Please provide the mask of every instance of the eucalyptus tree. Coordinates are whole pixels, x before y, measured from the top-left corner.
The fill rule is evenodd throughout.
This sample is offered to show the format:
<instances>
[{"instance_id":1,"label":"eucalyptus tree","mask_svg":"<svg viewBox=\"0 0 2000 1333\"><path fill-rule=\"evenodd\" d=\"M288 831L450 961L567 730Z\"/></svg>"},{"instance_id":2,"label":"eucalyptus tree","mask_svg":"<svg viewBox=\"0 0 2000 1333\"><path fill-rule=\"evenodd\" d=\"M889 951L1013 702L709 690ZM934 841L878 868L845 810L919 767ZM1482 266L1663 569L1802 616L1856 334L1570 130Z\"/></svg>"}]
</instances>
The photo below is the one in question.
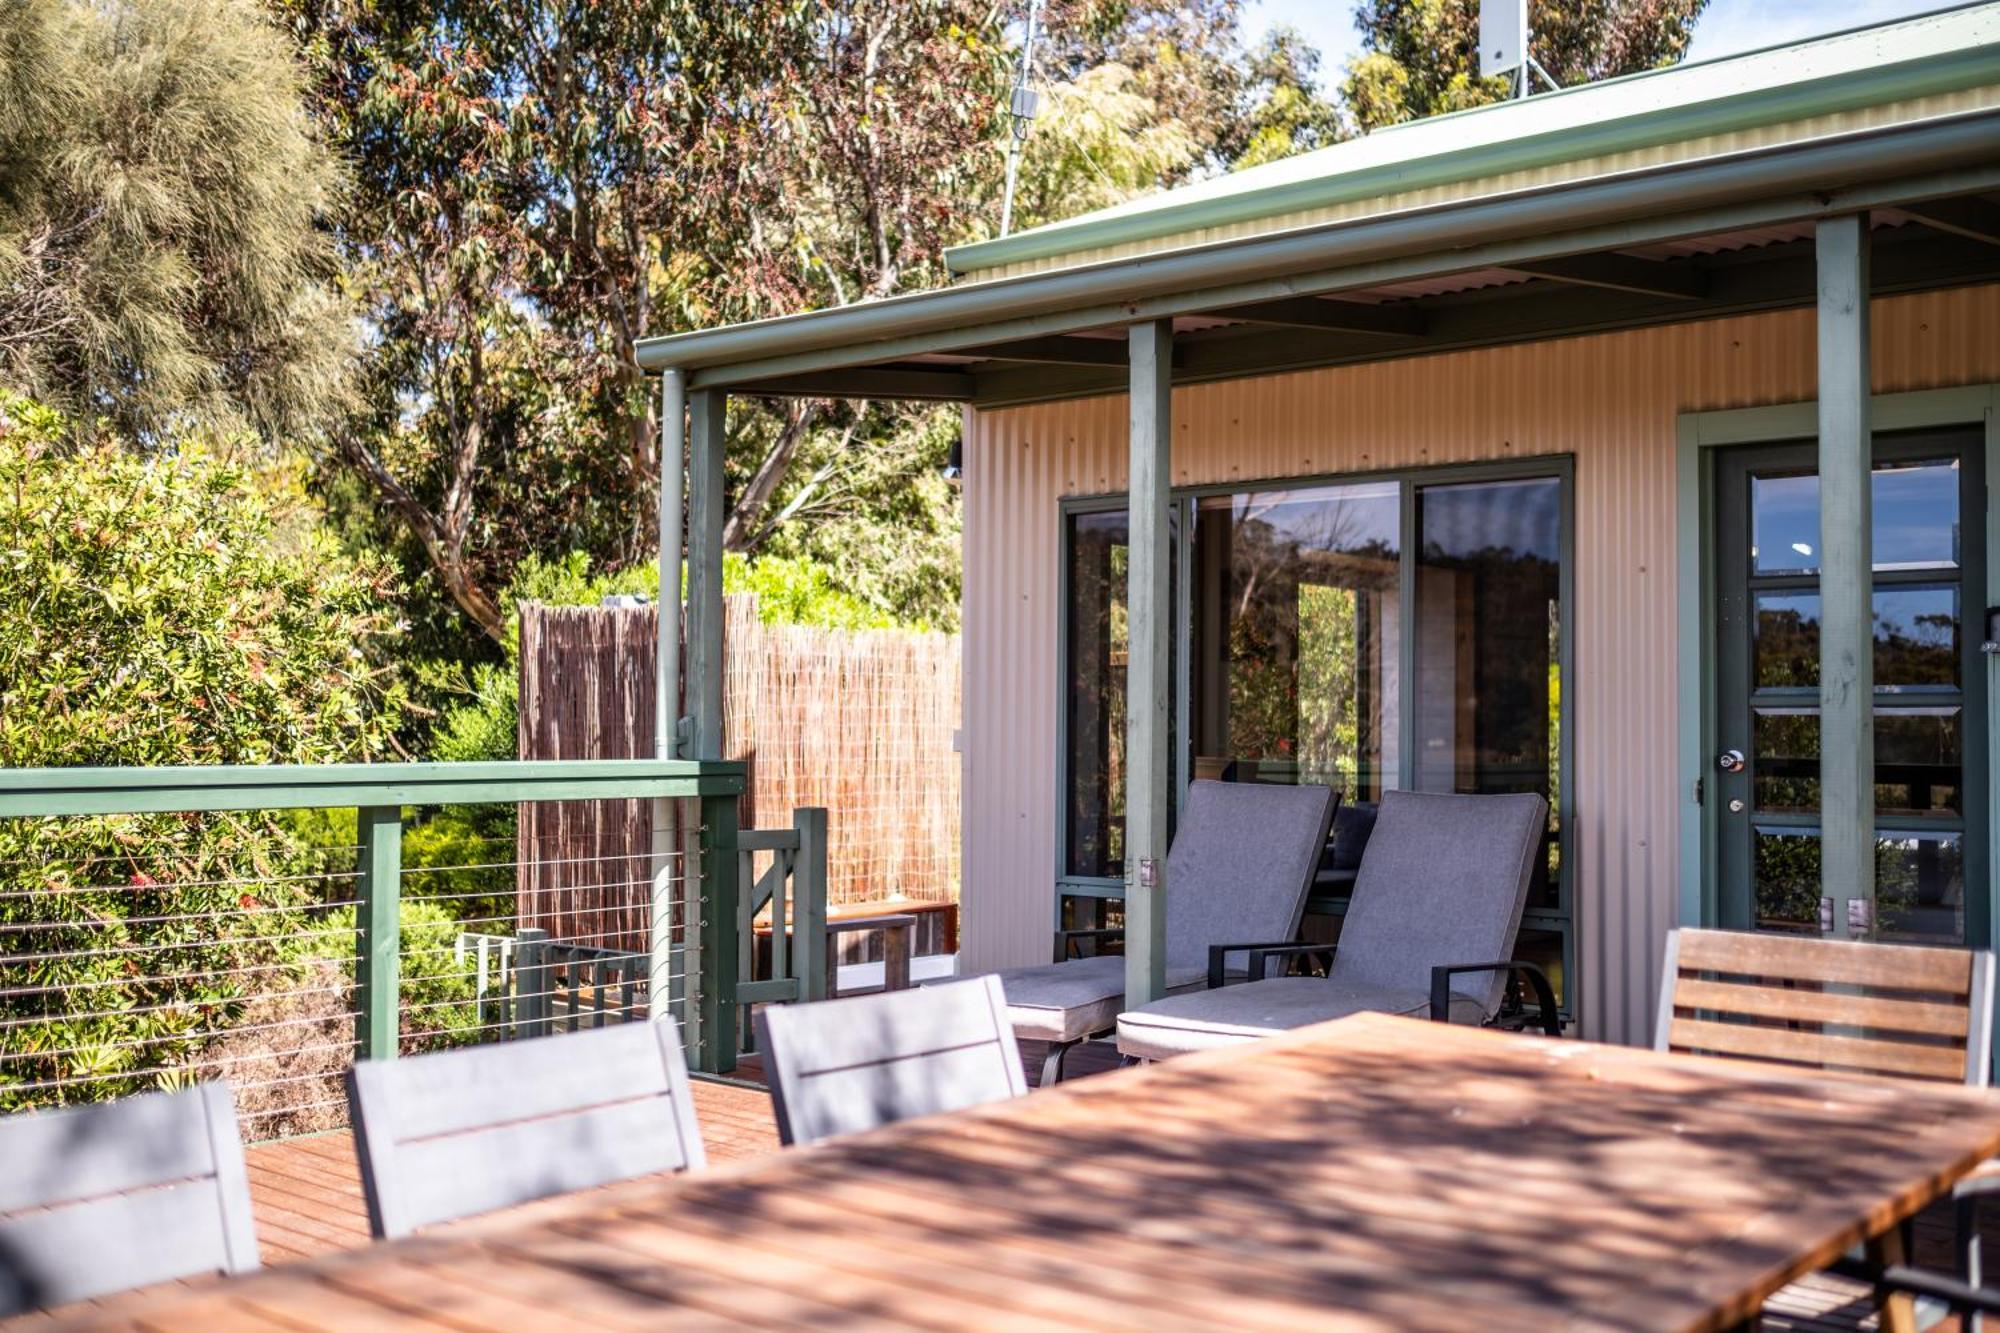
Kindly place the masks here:
<instances>
[{"instance_id":1,"label":"eucalyptus tree","mask_svg":"<svg viewBox=\"0 0 2000 1333\"><path fill-rule=\"evenodd\" d=\"M1477 67L1479 0L1362 0L1355 12L1365 51L1351 63L1343 94L1348 112L1363 131L1501 100L1510 92L1507 78L1479 78ZM1696 21L1708 0L1530 0L1531 51L1541 66L1563 85L1576 84L1671 64L1684 56Z\"/></svg>"}]
</instances>

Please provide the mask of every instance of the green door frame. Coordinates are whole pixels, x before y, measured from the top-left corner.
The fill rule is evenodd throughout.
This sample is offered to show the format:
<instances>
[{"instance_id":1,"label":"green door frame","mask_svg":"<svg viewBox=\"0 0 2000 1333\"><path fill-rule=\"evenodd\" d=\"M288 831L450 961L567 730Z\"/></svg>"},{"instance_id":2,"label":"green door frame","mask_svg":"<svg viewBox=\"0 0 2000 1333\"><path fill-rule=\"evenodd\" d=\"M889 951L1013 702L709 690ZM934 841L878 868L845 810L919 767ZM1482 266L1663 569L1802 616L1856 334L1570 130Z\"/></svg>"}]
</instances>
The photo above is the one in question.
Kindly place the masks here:
<instances>
[{"instance_id":1,"label":"green door frame","mask_svg":"<svg viewBox=\"0 0 2000 1333\"><path fill-rule=\"evenodd\" d=\"M1686 927L1721 924L1717 891L1719 840L1714 803L1696 799L1697 783L1712 788L1708 762L1720 743L1716 672L1718 641L1714 594L1716 523L1714 509L1715 449L1813 439L1818 431L1817 403L1810 400L1757 408L1680 414L1676 467L1678 719L1679 865L1677 921ZM2000 470L2000 384L1877 395L1871 399L1872 429L1877 435L1908 430L1967 426L1983 429L1986 476L1990 485ZM1989 839L2000 826L2000 785L1992 773L2000 752L2000 656L1983 656L1985 679L1967 678L1966 695L1985 689L1986 772L1968 775L1968 800L1983 799ZM1988 502L1984 511L1987 596L2000 595L2000 507ZM1986 857L1986 948L2000 943L2000 856ZM1984 634L1985 607L1964 607L1964 633Z\"/></svg>"}]
</instances>

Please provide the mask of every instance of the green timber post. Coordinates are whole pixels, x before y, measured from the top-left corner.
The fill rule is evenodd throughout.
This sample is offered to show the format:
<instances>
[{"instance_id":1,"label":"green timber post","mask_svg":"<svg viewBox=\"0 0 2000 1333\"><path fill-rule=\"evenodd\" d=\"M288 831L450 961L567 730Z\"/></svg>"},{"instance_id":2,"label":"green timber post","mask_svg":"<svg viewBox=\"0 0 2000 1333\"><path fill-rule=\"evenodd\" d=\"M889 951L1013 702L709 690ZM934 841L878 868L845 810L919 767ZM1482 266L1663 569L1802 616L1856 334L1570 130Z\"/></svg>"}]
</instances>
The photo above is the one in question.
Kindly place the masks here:
<instances>
[{"instance_id":1,"label":"green timber post","mask_svg":"<svg viewBox=\"0 0 2000 1333\"><path fill-rule=\"evenodd\" d=\"M701 869L698 927L702 942L703 974L699 991L700 1069L719 1074L732 1072L737 1062L738 1008L738 929L739 901L737 796L711 796L702 798Z\"/></svg>"},{"instance_id":2,"label":"green timber post","mask_svg":"<svg viewBox=\"0 0 2000 1333\"><path fill-rule=\"evenodd\" d=\"M1136 1008L1165 994L1165 911L1169 812L1172 806L1170 732L1172 677L1170 663L1173 623L1169 577L1172 559L1170 457L1173 336L1171 320L1129 326L1128 656L1126 741L1125 926L1125 1004Z\"/></svg>"},{"instance_id":3,"label":"green timber post","mask_svg":"<svg viewBox=\"0 0 2000 1333\"><path fill-rule=\"evenodd\" d=\"M681 605L680 586L683 521L686 414L686 375L671 368L662 374L659 441L658 542L658 595L656 601L655 758L671 759L679 757ZM681 977L674 976L676 910L682 906L680 876L674 872L682 806L674 798L662 796L650 802L648 1019L655 1022L681 1018L683 1046L692 1054L694 1024L686 1005L689 969L684 965ZM689 959L686 945L693 933L683 918L680 942L683 960Z\"/></svg>"},{"instance_id":4,"label":"green timber post","mask_svg":"<svg viewBox=\"0 0 2000 1333\"><path fill-rule=\"evenodd\" d=\"M1871 390L1869 335L1870 239L1868 215L1859 213L1823 219L1816 225L1818 386L1818 450L1820 506L1820 720L1822 896L1832 900L1834 937L1872 933L1875 885L1871 471L1872 467ZM1849 917L1850 900L1866 902L1867 924L1857 933Z\"/></svg>"},{"instance_id":5,"label":"green timber post","mask_svg":"<svg viewBox=\"0 0 2000 1333\"><path fill-rule=\"evenodd\" d=\"M400 935L401 808L396 805L358 808L359 870L356 922L357 1035L359 1057L375 1059L395 1057L399 1027L399 957Z\"/></svg>"},{"instance_id":6,"label":"green timber post","mask_svg":"<svg viewBox=\"0 0 2000 1333\"><path fill-rule=\"evenodd\" d=\"M793 870L793 915L792 924L794 970L801 982L800 1000L808 1002L827 999L830 985L826 947L828 810L817 807L803 807L794 811L794 827L799 840Z\"/></svg>"},{"instance_id":7,"label":"green timber post","mask_svg":"<svg viewBox=\"0 0 2000 1333\"><path fill-rule=\"evenodd\" d=\"M692 757L705 761L723 757L723 543L725 512L725 431L727 394L698 389L689 395L689 451L687 544L688 584L686 699L692 722ZM695 928L699 935L697 988L701 1030L699 1066L709 1072L726 1073L735 1067L737 1052L738 895L737 798L706 797L701 801L700 878Z\"/></svg>"}]
</instances>

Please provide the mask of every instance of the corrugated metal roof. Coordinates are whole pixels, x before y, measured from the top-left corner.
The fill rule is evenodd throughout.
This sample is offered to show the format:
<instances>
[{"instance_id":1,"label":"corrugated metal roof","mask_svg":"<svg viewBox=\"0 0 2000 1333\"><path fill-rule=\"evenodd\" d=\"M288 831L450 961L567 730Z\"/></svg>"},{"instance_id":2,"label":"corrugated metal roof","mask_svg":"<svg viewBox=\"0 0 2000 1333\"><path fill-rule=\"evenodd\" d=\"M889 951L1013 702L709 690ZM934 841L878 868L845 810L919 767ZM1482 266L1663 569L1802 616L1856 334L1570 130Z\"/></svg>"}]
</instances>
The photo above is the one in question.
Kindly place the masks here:
<instances>
[{"instance_id":1,"label":"corrugated metal roof","mask_svg":"<svg viewBox=\"0 0 2000 1333\"><path fill-rule=\"evenodd\" d=\"M1005 238L954 248L946 257L954 272L985 271L1261 218L1277 218L1318 207L1772 124L1801 121L1860 107L1913 100L2000 81L2000 3L1983 3L1720 60L1676 66L1409 123L1308 153L1161 193Z\"/></svg>"}]
</instances>

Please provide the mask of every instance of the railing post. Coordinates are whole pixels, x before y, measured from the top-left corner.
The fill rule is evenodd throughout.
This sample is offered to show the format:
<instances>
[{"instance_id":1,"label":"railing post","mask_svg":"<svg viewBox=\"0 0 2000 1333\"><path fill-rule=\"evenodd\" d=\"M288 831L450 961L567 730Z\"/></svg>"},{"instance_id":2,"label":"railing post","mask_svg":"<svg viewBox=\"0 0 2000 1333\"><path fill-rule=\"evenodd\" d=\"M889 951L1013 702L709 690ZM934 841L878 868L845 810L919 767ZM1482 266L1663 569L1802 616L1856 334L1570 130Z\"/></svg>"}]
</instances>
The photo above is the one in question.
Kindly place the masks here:
<instances>
[{"instance_id":1,"label":"railing post","mask_svg":"<svg viewBox=\"0 0 2000 1333\"><path fill-rule=\"evenodd\" d=\"M550 1031L551 1001L551 972L548 944L548 932L541 928L529 927L519 930L515 972L515 1037L532 1037L544 1035Z\"/></svg>"},{"instance_id":2,"label":"railing post","mask_svg":"<svg viewBox=\"0 0 2000 1333\"><path fill-rule=\"evenodd\" d=\"M809 807L794 810L794 826L799 839L794 865L794 896L793 955L800 984L800 999L810 1002L828 998L828 967L826 943L827 851L828 811L823 808Z\"/></svg>"},{"instance_id":3,"label":"railing post","mask_svg":"<svg viewBox=\"0 0 2000 1333\"><path fill-rule=\"evenodd\" d=\"M396 1055L399 1030L399 990L401 823L400 806L358 808L359 868L356 921L357 1041L360 1058L387 1059Z\"/></svg>"},{"instance_id":4,"label":"railing post","mask_svg":"<svg viewBox=\"0 0 2000 1333\"><path fill-rule=\"evenodd\" d=\"M701 882L698 920L691 924L702 936L701 958L704 969L700 985L701 1068L712 1073L732 1072L737 1058L738 898L737 798L733 795L702 797Z\"/></svg>"}]
</instances>

